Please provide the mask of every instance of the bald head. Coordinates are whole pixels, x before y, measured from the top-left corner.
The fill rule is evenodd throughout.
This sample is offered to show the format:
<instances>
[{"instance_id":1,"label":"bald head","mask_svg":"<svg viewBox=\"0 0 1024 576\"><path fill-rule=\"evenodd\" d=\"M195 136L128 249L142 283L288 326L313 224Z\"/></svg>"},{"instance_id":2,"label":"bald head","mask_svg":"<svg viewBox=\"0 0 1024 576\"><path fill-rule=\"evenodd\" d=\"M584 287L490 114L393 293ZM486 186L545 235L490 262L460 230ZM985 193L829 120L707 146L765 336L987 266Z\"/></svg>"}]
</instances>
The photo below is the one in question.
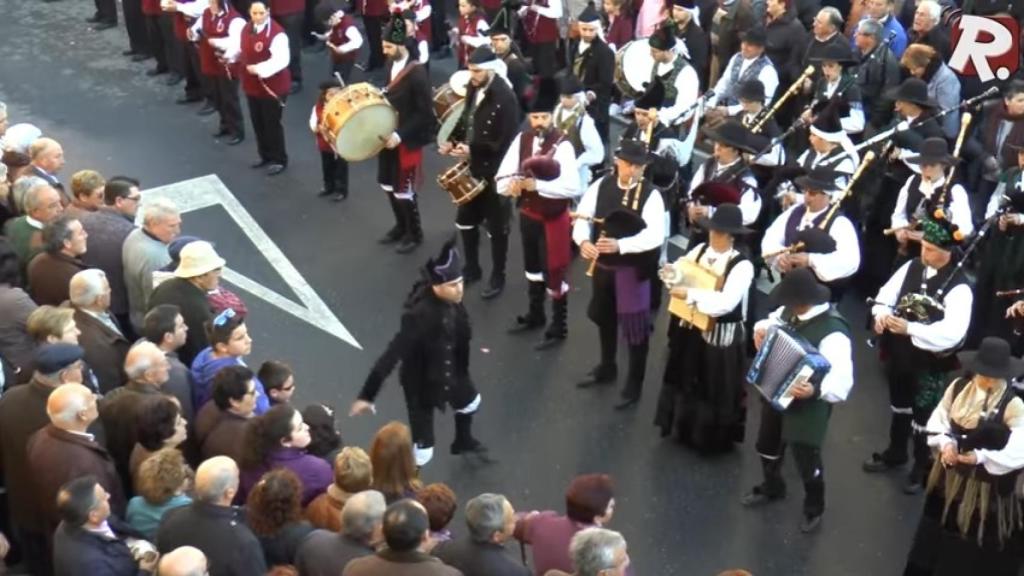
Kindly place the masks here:
<instances>
[{"instance_id":1,"label":"bald head","mask_svg":"<svg viewBox=\"0 0 1024 576\"><path fill-rule=\"evenodd\" d=\"M68 383L57 387L48 398L46 407L47 413L53 425L64 430L77 431L84 431L97 418L96 398L92 391L83 385L75 383Z\"/></svg>"},{"instance_id":2,"label":"bald head","mask_svg":"<svg viewBox=\"0 0 1024 576\"><path fill-rule=\"evenodd\" d=\"M386 505L385 498L381 492L374 490L366 490L350 496L346 502L341 512L342 532L346 535L358 541L369 543L379 538L381 528Z\"/></svg>"},{"instance_id":3,"label":"bald head","mask_svg":"<svg viewBox=\"0 0 1024 576\"><path fill-rule=\"evenodd\" d=\"M143 382L157 386L161 386L169 379L169 364L163 351L154 343L147 341L140 341L129 350L125 360L125 373L131 381Z\"/></svg>"},{"instance_id":4,"label":"bald head","mask_svg":"<svg viewBox=\"0 0 1024 576\"><path fill-rule=\"evenodd\" d=\"M64 166L64 154L61 145L56 141L50 138L42 137L35 140L29 147L29 156L33 164L51 174L57 173Z\"/></svg>"},{"instance_id":5,"label":"bald head","mask_svg":"<svg viewBox=\"0 0 1024 576\"><path fill-rule=\"evenodd\" d=\"M207 574L208 565L207 560L203 552L193 546L182 546L162 556L158 565L157 573L161 576L203 576Z\"/></svg>"},{"instance_id":6,"label":"bald head","mask_svg":"<svg viewBox=\"0 0 1024 576\"><path fill-rule=\"evenodd\" d=\"M196 471L195 486L195 495L198 500L205 503L229 506L238 488L239 478L239 469L234 460L226 456L217 456L204 461Z\"/></svg>"}]
</instances>

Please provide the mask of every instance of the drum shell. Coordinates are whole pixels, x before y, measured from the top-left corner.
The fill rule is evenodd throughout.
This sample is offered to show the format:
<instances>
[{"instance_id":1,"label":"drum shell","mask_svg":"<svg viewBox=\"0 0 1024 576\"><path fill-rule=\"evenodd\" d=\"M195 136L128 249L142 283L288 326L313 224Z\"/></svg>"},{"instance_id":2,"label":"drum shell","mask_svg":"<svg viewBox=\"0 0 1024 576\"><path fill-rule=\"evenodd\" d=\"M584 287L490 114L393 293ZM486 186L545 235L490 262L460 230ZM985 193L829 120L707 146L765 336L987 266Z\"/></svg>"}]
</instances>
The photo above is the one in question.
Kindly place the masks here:
<instances>
[{"instance_id":1,"label":"drum shell","mask_svg":"<svg viewBox=\"0 0 1024 576\"><path fill-rule=\"evenodd\" d=\"M650 46L647 39L638 39L629 42L617 51L615 57L614 83L627 99L636 99L646 91L643 84L650 81L650 77L644 77L645 70L648 74L654 68L655 62L650 52Z\"/></svg>"},{"instance_id":2,"label":"drum shell","mask_svg":"<svg viewBox=\"0 0 1024 576\"><path fill-rule=\"evenodd\" d=\"M354 162L365 160L378 154L384 146L384 140L397 129L397 113L379 89L367 83L351 84L337 91L324 105L320 128L320 132L338 155L347 161ZM353 130L343 136L342 132L347 124L359 114L373 114L377 116L369 127L365 122L361 122L358 130Z\"/></svg>"},{"instance_id":3,"label":"drum shell","mask_svg":"<svg viewBox=\"0 0 1024 576\"><path fill-rule=\"evenodd\" d=\"M440 187L449 193L454 204L461 205L467 203L483 192L486 188L486 182L473 178L470 172L470 166L468 162L462 161L438 176L437 181Z\"/></svg>"}]
</instances>

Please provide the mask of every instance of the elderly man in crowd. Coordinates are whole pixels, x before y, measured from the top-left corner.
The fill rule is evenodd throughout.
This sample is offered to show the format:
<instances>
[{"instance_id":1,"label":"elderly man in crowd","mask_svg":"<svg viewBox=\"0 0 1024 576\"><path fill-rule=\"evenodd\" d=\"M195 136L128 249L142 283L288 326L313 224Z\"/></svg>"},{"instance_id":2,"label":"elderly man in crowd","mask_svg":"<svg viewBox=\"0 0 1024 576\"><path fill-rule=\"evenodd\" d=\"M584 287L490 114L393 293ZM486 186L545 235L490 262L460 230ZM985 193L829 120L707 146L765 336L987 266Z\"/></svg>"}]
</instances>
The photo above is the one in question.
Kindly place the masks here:
<instances>
[{"instance_id":1,"label":"elderly man in crowd","mask_svg":"<svg viewBox=\"0 0 1024 576\"><path fill-rule=\"evenodd\" d=\"M894 0L864 0L864 19L870 18L880 23L883 28L883 37L888 37L891 33L893 37L890 47L896 57L900 58L908 45L908 39L906 31L902 24L894 17ZM855 46L852 40L850 46Z\"/></svg>"},{"instance_id":2,"label":"elderly man in crowd","mask_svg":"<svg viewBox=\"0 0 1024 576\"><path fill-rule=\"evenodd\" d=\"M231 506L239 485L239 468L231 458L220 456L205 461L197 468L195 481L194 500L192 504L172 509L165 514L157 533L156 544L160 553L166 553L182 546L193 546L203 552L208 560L209 574L219 576L251 576L264 574L267 570L262 549L259 541L247 525L245 510Z\"/></svg>"},{"instance_id":3,"label":"elderly man in crowd","mask_svg":"<svg viewBox=\"0 0 1024 576\"><path fill-rule=\"evenodd\" d=\"M166 200L158 199L146 204L143 208L143 227L133 230L125 239L122 249L122 260L129 307L130 320L134 330L141 331L144 314L149 308L149 300L153 291L153 274L168 264L171 260L167 246L180 234L181 224L180 212L174 204Z\"/></svg>"},{"instance_id":4,"label":"elderly man in crowd","mask_svg":"<svg viewBox=\"0 0 1024 576\"><path fill-rule=\"evenodd\" d=\"M375 550L383 541L383 518L386 507L385 499L382 493L374 490L367 490L353 495L347 500L341 512L341 532L337 533L326 530L316 530L307 536L298 549L295 564L301 576L337 576L340 569L353 559L374 554Z\"/></svg>"},{"instance_id":5,"label":"elderly man in crowd","mask_svg":"<svg viewBox=\"0 0 1024 576\"><path fill-rule=\"evenodd\" d=\"M124 362L124 367L128 380L127 384L110 392L104 397L100 410L100 415L107 438L107 444L125 486L131 490L131 476L129 463L131 452L137 441L137 417L142 405L147 398L163 394L162 386L168 380L170 365L164 354L154 343L141 341L129 349Z\"/></svg>"},{"instance_id":6,"label":"elderly man in crowd","mask_svg":"<svg viewBox=\"0 0 1024 576\"><path fill-rule=\"evenodd\" d=\"M89 237L88 250L82 259L88 267L102 269L106 274L111 290L110 310L117 320L125 336L131 337L135 335L130 320L122 254L125 240L135 228L134 221L141 198L138 181L124 176L115 176L106 182L103 193L103 205L98 210L81 214L78 218Z\"/></svg>"},{"instance_id":7,"label":"elderly man in crowd","mask_svg":"<svg viewBox=\"0 0 1024 576\"><path fill-rule=\"evenodd\" d=\"M445 563L458 569L466 576L529 576L530 572L524 565L508 556L504 547L505 543L512 539L516 523L515 510L503 495L485 493L469 501L466 506L465 515L471 537L461 540L442 542L431 553Z\"/></svg>"},{"instance_id":8,"label":"elderly man in crowd","mask_svg":"<svg viewBox=\"0 0 1024 576\"><path fill-rule=\"evenodd\" d=\"M195 414L192 395L193 380L189 368L183 364L176 353L186 341L188 329L178 307L174 305L160 305L152 308L144 318L142 336L159 347L165 355L170 366L169 377L162 387L162 392L173 396L178 400L182 416L192 425Z\"/></svg>"},{"instance_id":9,"label":"elderly man in crowd","mask_svg":"<svg viewBox=\"0 0 1024 576\"><path fill-rule=\"evenodd\" d=\"M208 561L202 551L192 546L183 546L161 556L157 568L158 576L204 576L208 573Z\"/></svg>"},{"instance_id":10,"label":"elderly man in crowd","mask_svg":"<svg viewBox=\"0 0 1024 576\"><path fill-rule=\"evenodd\" d=\"M72 201L66 208L65 213L78 218L83 214L97 211L104 203L104 190L106 182L101 174L93 170L82 170L73 174L71 182Z\"/></svg>"},{"instance_id":11,"label":"elderly man in crowd","mask_svg":"<svg viewBox=\"0 0 1024 576\"><path fill-rule=\"evenodd\" d=\"M63 210L58 191L41 179L36 179L32 185L25 192L22 206L24 215L7 222L4 228L4 234L11 242L12 246L17 254L23 271L27 268L29 262L39 253L43 250L42 231L45 225L59 217Z\"/></svg>"},{"instance_id":12,"label":"elderly man in crowd","mask_svg":"<svg viewBox=\"0 0 1024 576\"><path fill-rule=\"evenodd\" d=\"M130 546L132 541L142 539L142 535L112 513L112 497L95 476L84 476L70 481L61 488L55 497L60 523L54 537L54 559L55 573L60 576L92 576L101 574L109 576L133 576L153 572L158 557L144 557L137 561Z\"/></svg>"},{"instance_id":13,"label":"elderly man in crowd","mask_svg":"<svg viewBox=\"0 0 1024 576\"><path fill-rule=\"evenodd\" d=\"M7 390L0 398L0 455L4 472L12 523L17 528L16 539L20 542L30 570L35 574L48 574L50 570L50 557L48 553L48 532L38 512L34 495L36 491L36 480L31 471L28 460L27 444L30 437L50 422L47 412L47 400L55 389L65 383L81 383L83 350L77 346L63 343L42 345L36 352L34 360L35 371L30 382Z\"/></svg>"},{"instance_id":14,"label":"elderly man in crowd","mask_svg":"<svg viewBox=\"0 0 1024 576\"><path fill-rule=\"evenodd\" d=\"M386 510L383 522L383 534L387 546L373 555L364 556L350 561L344 568L342 576L374 576L382 574L400 573L406 576L463 576L460 571L444 564L438 559L422 551L431 540L429 522L426 509L417 501L409 499L402 499L391 504Z\"/></svg>"},{"instance_id":15,"label":"elderly man in crowd","mask_svg":"<svg viewBox=\"0 0 1024 576\"><path fill-rule=\"evenodd\" d=\"M36 504L49 531L55 529L60 521L55 503L57 493L62 485L76 478L88 475L94 476L111 496L110 504L116 513L123 516L127 503L122 485L110 454L88 431L98 416L97 399L94 393L83 385L71 383L56 388L47 400L46 411L51 423L35 433L29 440L27 450L30 469L32 473Z\"/></svg>"},{"instance_id":16,"label":"elderly man in crowd","mask_svg":"<svg viewBox=\"0 0 1024 576\"><path fill-rule=\"evenodd\" d=\"M33 258L27 268L27 278L29 293L37 304L58 306L68 299L70 281L73 276L87 267L81 259L87 250L87 235L79 220L66 215L62 215L43 227L41 236L44 251Z\"/></svg>"},{"instance_id":17,"label":"elderly man in crowd","mask_svg":"<svg viewBox=\"0 0 1024 576\"><path fill-rule=\"evenodd\" d=\"M877 130L891 122L893 111L893 102L885 96L886 92L895 87L901 79L899 59L894 56L889 46L884 44L884 29L880 23L872 19L863 19L857 25L854 38L859 64L857 70L857 79L862 95L862 105L867 122Z\"/></svg>"},{"instance_id":18,"label":"elderly man in crowd","mask_svg":"<svg viewBox=\"0 0 1024 576\"><path fill-rule=\"evenodd\" d=\"M948 60L951 55L950 34L941 24L941 16L942 8L939 3L934 0L919 0L914 13L912 26L908 32L908 44L918 43L930 45L940 54L943 60Z\"/></svg>"},{"instance_id":19,"label":"elderly man in crowd","mask_svg":"<svg viewBox=\"0 0 1024 576\"><path fill-rule=\"evenodd\" d=\"M61 200L64 207L71 203L71 199L57 175L64 166L65 162L63 147L56 141L46 137L42 137L35 140L29 147L28 152L32 165L32 172L43 179L61 193Z\"/></svg>"},{"instance_id":20,"label":"elderly man in crowd","mask_svg":"<svg viewBox=\"0 0 1024 576\"><path fill-rule=\"evenodd\" d=\"M188 328L186 342L179 350L179 356L186 365L190 365L200 351L209 346L205 325L214 318L206 294L218 288L222 269L226 261L219 256L209 242L197 241L188 244L181 251L179 264L174 273L175 277L161 283L153 292L149 300L149 308L163 304L172 304L178 306Z\"/></svg>"},{"instance_id":21,"label":"elderly man in crowd","mask_svg":"<svg viewBox=\"0 0 1024 576\"><path fill-rule=\"evenodd\" d=\"M98 269L88 269L74 274L69 284L69 299L75 311L74 316L75 325L79 330L79 344L85 351L85 359L97 379L100 393L107 394L126 383L123 368L130 347L130 343L117 320L110 314L111 289L105 273Z\"/></svg>"},{"instance_id":22,"label":"elderly man in crowd","mask_svg":"<svg viewBox=\"0 0 1024 576\"><path fill-rule=\"evenodd\" d=\"M569 553L572 559L574 570L572 574L559 570L550 570L546 576L622 576L627 573L630 562L625 539L617 532L601 528L588 528L577 533L570 542Z\"/></svg>"},{"instance_id":23,"label":"elderly man in crowd","mask_svg":"<svg viewBox=\"0 0 1024 576\"><path fill-rule=\"evenodd\" d=\"M833 44L841 45L846 43L846 39L841 32L843 21L842 15L835 7L827 6L818 11L814 18L811 31L811 35L809 39L801 61L801 70L810 64L812 59L820 58L821 54L826 51L826 47ZM809 91L809 87L804 91Z\"/></svg>"}]
</instances>

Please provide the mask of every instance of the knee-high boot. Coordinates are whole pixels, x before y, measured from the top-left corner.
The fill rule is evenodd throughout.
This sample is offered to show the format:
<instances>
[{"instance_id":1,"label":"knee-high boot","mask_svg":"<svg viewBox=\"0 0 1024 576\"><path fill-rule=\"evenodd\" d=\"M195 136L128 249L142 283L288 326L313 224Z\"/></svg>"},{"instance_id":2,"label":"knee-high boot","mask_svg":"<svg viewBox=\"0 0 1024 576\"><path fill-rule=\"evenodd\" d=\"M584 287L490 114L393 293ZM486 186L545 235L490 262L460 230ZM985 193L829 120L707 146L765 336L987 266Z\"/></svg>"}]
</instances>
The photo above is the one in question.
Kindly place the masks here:
<instances>
[{"instance_id":1,"label":"knee-high boot","mask_svg":"<svg viewBox=\"0 0 1024 576\"><path fill-rule=\"evenodd\" d=\"M415 195L409 200L404 199L396 200L405 223L405 233L401 239L399 244L396 248L396 252L402 254L408 253L412 251L422 243L423 237L420 218L417 201Z\"/></svg>"},{"instance_id":2,"label":"knee-high boot","mask_svg":"<svg viewBox=\"0 0 1024 576\"><path fill-rule=\"evenodd\" d=\"M455 438L450 447L451 454L456 455L461 454L474 455L484 463L491 463L495 461L487 455L487 448L479 441L472 436L472 426L473 414L467 414L456 412L454 417L455 419Z\"/></svg>"},{"instance_id":3,"label":"knee-high boot","mask_svg":"<svg viewBox=\"0 0 1024 576\"><path fill-rule=\"evenodd\" d=\"M544 281L530 281L528 284L528 310L526 314L517 316L512 326L509 330L510 333L515 333L527 331L543 327L546 321L544 305L545 295L546 290Z\"/></svg>"},{"instance_id":4,"label":"knee-high boot","mask_svg":"<svg viewBox=\"0 0 1024 576\"><path fill-rule=\"evenodd\" d=\"M621 409L626 408L637 403L641 395L646 372L646 362L648 354L649 344L649 339L645 339L642 343L629 346L629 363L627 381L621 393L622 401L615 407Z\"/></svg>"},{"instance_id":5,"label":"knee-high boot","mask_svg":"<svg viewBox=\"0 0 1024 576\"><path fill-rule=\"evenodd\" d=\"M393 193L387 192L388 200L395 218L396 223L378 242L382 244L392 244L399 241L406 234L405 226L405 222L398 202Z\"/></svg>"},{"instance_id":6,"label":"knee-high boot","mask_svg":"<svg viewBox=\"0 0 1024 576\"><path fill-rule=\"evenodd\" d=\"M567 337L567 306L568 294L564 294L559 297L551 299L552 311L552 316L551 321L544 333L544 338L534 348L538 350L543 350L552 347L561 342Z\"/></svg>"},{"instance_id":7,"label":"knee-high boot","mask_svg":"<svg viewBox=\"0 0 1024 576\"><path fill-rule=\"evenodd\" d=\"M460 229L460 234L462 239L465 259L465 264L463 272L463 276L465 284L470 284L477 281L481 278L482 274L479 262L479 247L480 233L478 228L474 227L469 229Z\"/></svg>"},{"instance_id":8,"label":"knee-high boot","mask_svg":"<svg viewBox=\"0 0 1024 576\"><path fill-rule=\"evenodd\" d=\"M496 297L501 294L504 288L506 280L505 273L508 245L508 234L506 230L499 232L491 232L491 238L492 270L488 287L480 293L483 299L491 299Z\"/></svg>"}]
</instances>

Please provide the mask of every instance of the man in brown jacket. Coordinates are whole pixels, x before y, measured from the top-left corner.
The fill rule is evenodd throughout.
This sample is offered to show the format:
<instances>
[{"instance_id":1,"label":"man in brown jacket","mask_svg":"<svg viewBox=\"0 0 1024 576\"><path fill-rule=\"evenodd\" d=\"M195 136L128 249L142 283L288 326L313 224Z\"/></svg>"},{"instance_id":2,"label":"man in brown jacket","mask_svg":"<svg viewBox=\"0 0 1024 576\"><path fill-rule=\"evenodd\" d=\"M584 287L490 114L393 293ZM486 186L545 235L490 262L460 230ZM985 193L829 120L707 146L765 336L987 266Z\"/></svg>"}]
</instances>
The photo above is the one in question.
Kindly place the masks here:
<instances>
[{"instance_id":1,"label":"man in brown jacket","mask_svg":"<svg viewBox=\"0 0 1024 576\"><path fill-rule=\"evenodd\" d=\"M110 506L115 515L123 517L126 506L123 488L112 458L105 448L97 443L87 430L98 417L97 399L92 391L80 384L69 383L59 386L47 399L46 410L51 423L29 438L27 454L34 484L34 496L47 530L52 533L61 521L56 504L56 497L60 487L73 479L88 475L95 476L99 483L110 495Z\"/></svg>"},{"instance_id":2,"label":"man in brown jacket","mask_svg":"<svg viewBox=\"0 0 1024 576\"><path fill-rule=\"evenodd\" d=\"M29 285L29 293L37 304L58 306L68 299L70 279L78 272L86 268L80 257L85 254L87 247L87 234L78 219L67 216L61 216L44 226L42 233L44 251L33 258L27 267L27 281Z\"/></svg>"},{"instance_id":3,"label":"man in brown jacket","mask_svg":"<svg viewBox=\"0 0 1024 576\"><path fill-rule=\"evenodd\" d=\"M111 287L103 270L93 268L79 272L72 277L69 286L69 299L75 311L73 316L75 323L80 332L79 343L85 351L85 360L92 370L97 379L100 393L107 394L127 383L123 368L130 344L123 331L122 326L110 312Z\"/></svg>"},{"instance_id":4,"label":"man in brown jacket","mask_svg":"<svg viewBox=\"0 0 1024 576\"><path fill-rule=\"evenodd\" d=\"M374 576L380 574L386 574L390 576L462 576L462 572L445 564L438 559L423 552L423 548L430 540L429 522L426 510L422 505L412 499L405 499L392 503L386 510L383 522L383 532L387 547L373 555L354 559L345 566L342 576Z\"/></svg>"}]
</instances>

